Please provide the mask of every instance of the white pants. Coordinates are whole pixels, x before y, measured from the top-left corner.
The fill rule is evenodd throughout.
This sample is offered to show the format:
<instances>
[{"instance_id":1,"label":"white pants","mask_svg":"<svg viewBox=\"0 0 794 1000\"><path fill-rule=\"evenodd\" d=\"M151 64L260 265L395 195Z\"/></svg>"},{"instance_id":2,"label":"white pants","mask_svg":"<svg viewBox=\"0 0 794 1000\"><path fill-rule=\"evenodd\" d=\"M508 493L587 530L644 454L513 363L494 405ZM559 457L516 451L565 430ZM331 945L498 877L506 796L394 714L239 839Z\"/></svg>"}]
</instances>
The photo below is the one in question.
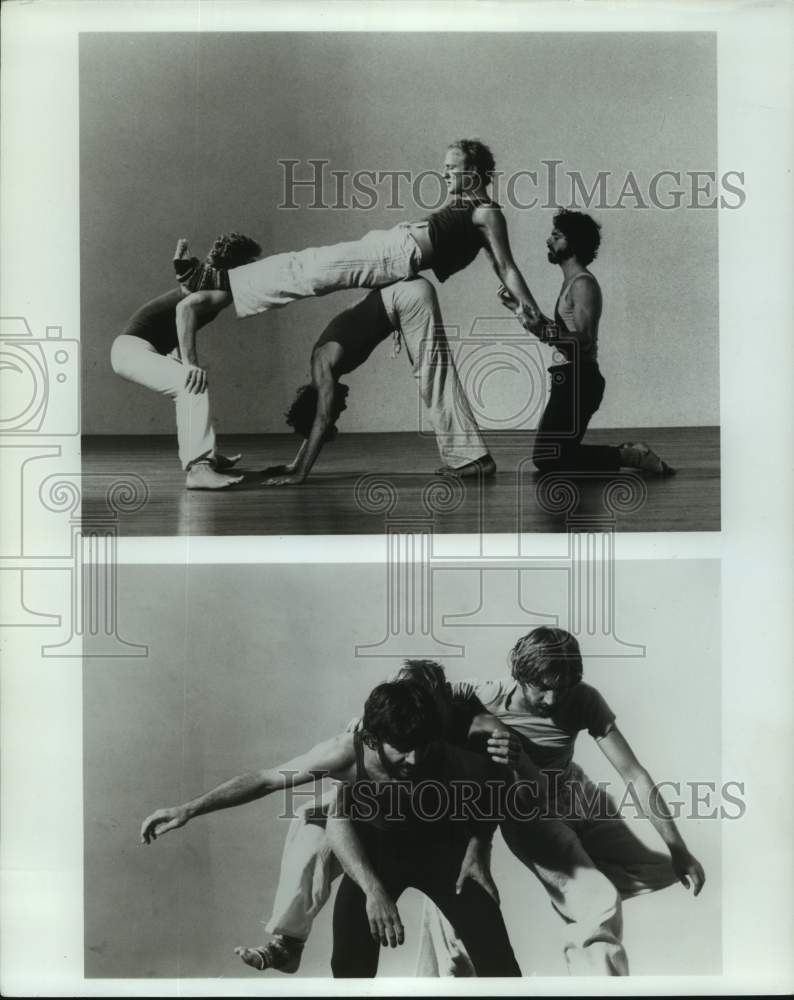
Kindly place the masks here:
<instances>
[{"instance_id":1,"label":"white pants","mask_svg":"<svg viewBox=\"0 0 794 1000\"><path fill-rule=\"evenodd\" d=\"M418 243L410 234L408 224L402 224L391 229L371 231L360 240L270 256L228 271L231 291L237 316L242 318L285 306L301 298L324 295L339 290L359 287L378 288L412 276L420 270L422 257Z\"/></svg>"},{"instance_id":2,"label":"white pants","mask_svg":"<svg viewBox=\"0 0 794 1000\"><path fill-rule=\"evenodd\" d=\"M487 455L488 451L459 378L452 353L445 334L438 299L433 285L423 277L398 282L382 289L380 293L389 319L401 334L428 420L434 431L441 458L449 467L458 468Z\"/></svg>"},{"instance_id":3,"label":"white pants","mask_svg":"<svg viewBox=\"0 0 794 1000\"><path fill-rule=\"evenodd\" d=\"M139 337L123 334L114 339L111 351L111 364L115 373L137 384L171 397L175 404L179 458L183 469L187 469L198 460L215 457L215 434L210 415L210 403L208 389L201 393L189 393L185 387L186 370L174 353L167 356L160 355L150 343Z\"/></svg>"}]
</instances>

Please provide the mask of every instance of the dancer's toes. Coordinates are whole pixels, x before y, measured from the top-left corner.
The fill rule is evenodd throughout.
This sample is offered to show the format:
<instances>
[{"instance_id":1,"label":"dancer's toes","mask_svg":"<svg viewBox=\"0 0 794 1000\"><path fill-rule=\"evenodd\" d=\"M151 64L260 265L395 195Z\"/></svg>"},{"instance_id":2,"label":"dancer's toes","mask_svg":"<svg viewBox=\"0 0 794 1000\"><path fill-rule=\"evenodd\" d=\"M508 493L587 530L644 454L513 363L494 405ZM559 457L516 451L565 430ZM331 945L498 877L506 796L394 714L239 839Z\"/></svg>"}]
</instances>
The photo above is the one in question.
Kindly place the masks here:
<instances>
[{"instance_id":1,"label":"dancer's toes","mask_svg":"<svg viewBox=\"0 0 794 1000\"><path fill-rule=\"evenodd\" d=\"M632 442L620 446L621 456L624 464L655 476L670 476L676 474L676 470L661 458L644 442Z\"/></svg>"},{"instance_id":2,"label":"dancer's toes","mask_svg":"<svg viewBox=\"0 0 794 1000\"><path fill-rule=\"evenodd\" d=\"M487 454L463 466L455 468L447 465L442 466L436 471L439 475L457 478L486 478L494 475L496 471L496 465L491 455Z\"/></svg>"},{"instance_id":3,"label":"dancer's toes","mask_svg":"<svg viewBox=\"0 0 794 1000\"><path fill-rule=\"evenodd\" d=\"M209 462L198 462L191 466L187 473L186 480L186 488L190 490L214 490L226 488L242 481L244 477L240 475L235 476L217 472Z\"/></svg>"},{"instance_id":4,"label":"dancer's toes","mask_svg":"<svg viewBox=\"0 0 794 1000\"><path fill-rule=\"evenodd\" d=\"M227 456L217 453L214 458L214 467L218 470L224 470L232 468L239 462L243 455L239 454L231 456Z\"/></svg>"},{"instance_id":5,"label":"dancer's toes","mask_svg":"<svg viewBox=\"0 0 794 1000\"><path fill-rule=\"evenodd\" d=\"M284 935L274 935L271 941L260 947L249 948L245 947L235 947L235 952L245 964L260 971L264 971L271 968L288 974L296 972L299 967L303 948L303 942Z\"/></svg>"}]
</instances>

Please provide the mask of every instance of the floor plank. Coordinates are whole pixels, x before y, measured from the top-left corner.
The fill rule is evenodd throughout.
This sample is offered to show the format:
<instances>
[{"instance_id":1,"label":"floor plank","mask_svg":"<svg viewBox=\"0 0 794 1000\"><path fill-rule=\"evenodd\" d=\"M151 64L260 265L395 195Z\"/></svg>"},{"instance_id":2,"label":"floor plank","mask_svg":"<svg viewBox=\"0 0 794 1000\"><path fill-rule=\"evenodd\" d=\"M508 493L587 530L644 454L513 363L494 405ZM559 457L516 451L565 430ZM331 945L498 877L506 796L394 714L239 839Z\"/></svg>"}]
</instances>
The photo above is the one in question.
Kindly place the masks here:
<instances>
[{"instance_id":1,"label":"floor plank","mask_svg":"<svg viewBox=\"0 0 794 1000\"><path fill-rule=\"evenodd\" d=\"M225 436L220 445L225 453L243 452L244 483L220 492L187 491L176 457L175 439L168 436L93 436L83 438L82 508L84 523L108 516L108 489L127 472L142 478L148 495L136 511L127 502L118 520L120 534L129 536L226 535L374 534L384 531L385 522L430 523L437 532L560 532L574 524L584 529L612 522L619 531L716 531L720 529L720 454L719 427L589 431L587 441L594 444L618 443L625 440L645 440L679 471L675 478L655 479L624 471L618 475L565 475L568 485L536 473L528 458L532 447L531 435L496 432L486 435L498 466L497 476L482 483L470 480L461 487L451 486L434 473L439 461L433 438L410 433L342 434L325 450L310 479L300 487L262 488L261 469L291 459L297 443L294 435Z\"/></svg>"}]
</instances>

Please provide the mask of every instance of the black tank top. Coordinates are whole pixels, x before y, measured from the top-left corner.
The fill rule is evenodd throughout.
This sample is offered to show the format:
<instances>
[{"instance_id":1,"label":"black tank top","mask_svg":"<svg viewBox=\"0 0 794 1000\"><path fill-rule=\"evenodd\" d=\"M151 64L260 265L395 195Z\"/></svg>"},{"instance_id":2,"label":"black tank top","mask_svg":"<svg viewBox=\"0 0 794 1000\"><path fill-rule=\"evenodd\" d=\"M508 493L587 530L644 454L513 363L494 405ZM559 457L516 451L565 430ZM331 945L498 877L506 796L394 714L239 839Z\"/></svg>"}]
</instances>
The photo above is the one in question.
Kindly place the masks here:
<instances>
[{"instance_id":1,"label":"black tank top","mask_svg":"<svg viewBox=\"0 0 794 1000\"><path fill-rule=\"evenodd\" d=\"M480 200L458 197L427 218L429 234L433 247L433 257L431 267L438 280L442 282L472 262L484 245L482 233L473 223L472 216L475 209L483 205L499 206L487 199Z\"/></svg>"},{"instance_id":2,"label":"black tank top","mask_svg":"<svg viewBox=\"0 0 794 1000\"><path fill-rule=\"evenodd\" d=\"M173 289L142 305L130 318L121 332L122 334L139 337L152 344L161 355L168 355L178 344L176 325L176 305L185 296L181 289Z\"/></svg>"},{"instance_id":3,"label":"black tank top","mask_svg":"<svg viewBox=\"0 0 794 1000\"><path fill-rule=\"evenodd\" d=\"M343 353L342 360L334 367L337 374L345 374L352 371L364 363L378 344L387 338L394 329L384 306L379 290L374 290L358 303L334 317L325 329L315 344L315 348L329 342L336 342L342 347Z\"/></svg>"}]
</instances>

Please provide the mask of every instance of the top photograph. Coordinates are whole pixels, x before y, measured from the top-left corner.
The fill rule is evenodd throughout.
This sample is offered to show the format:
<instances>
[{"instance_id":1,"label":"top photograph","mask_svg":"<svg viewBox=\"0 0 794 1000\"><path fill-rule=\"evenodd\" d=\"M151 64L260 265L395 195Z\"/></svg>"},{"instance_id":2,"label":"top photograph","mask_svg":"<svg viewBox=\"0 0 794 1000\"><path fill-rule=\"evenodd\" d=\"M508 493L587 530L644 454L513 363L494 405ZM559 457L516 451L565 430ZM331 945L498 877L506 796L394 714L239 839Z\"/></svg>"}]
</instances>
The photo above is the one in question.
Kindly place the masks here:
<instances>
[{"instance_id":1,"label":"top photograph","mask_svg":"<svg viewBox=\"0 0 794 1000\"><path fill-rule=\"evenodd\" d=\"M119 533L132 536L375 535L402 524L445 533L524 533L613 528L619 531L720 531L719 324L718 213L742 208L744 175L717 167L717 47L712 33L472 33L85 33L80 36L80 215L83 519L104 516L120 478L138 493L117 515Z\"/></svg>"}]
</instances>

